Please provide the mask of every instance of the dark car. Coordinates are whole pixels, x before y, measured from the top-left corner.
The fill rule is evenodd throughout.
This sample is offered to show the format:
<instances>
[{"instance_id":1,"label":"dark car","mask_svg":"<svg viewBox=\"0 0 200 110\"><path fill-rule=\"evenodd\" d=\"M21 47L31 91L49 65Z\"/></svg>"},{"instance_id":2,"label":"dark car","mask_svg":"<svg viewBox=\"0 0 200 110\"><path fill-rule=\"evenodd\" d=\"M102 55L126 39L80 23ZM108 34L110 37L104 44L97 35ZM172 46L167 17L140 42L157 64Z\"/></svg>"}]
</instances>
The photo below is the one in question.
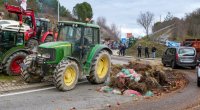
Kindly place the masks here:
<instances>
[{"instance_id":1,"label":"dark car","mask_svg":"<svg viewBox=\"0 0 200 110\"><path fill-rule=\"evenodd\" d=\"M162 57L162 62L164 66L169 65L173 68L176 68L177 66L188 67L192 67L190 68L195 69L197 64L197 59L196 52L195 48L191 47L169 47L171 48L167 48Z\"/></svg>"},{"instance_id":2,"label":"dark car","mask_svg":"<svg viewBox=\"0 0 200 110\"><path fill-rule=\"evenodd\" d=\"M199 65L198 63L197 70L197 86L200 87L200 63ZM199 63L199 61L197 62Z\"/></svg>"}]
</instances>

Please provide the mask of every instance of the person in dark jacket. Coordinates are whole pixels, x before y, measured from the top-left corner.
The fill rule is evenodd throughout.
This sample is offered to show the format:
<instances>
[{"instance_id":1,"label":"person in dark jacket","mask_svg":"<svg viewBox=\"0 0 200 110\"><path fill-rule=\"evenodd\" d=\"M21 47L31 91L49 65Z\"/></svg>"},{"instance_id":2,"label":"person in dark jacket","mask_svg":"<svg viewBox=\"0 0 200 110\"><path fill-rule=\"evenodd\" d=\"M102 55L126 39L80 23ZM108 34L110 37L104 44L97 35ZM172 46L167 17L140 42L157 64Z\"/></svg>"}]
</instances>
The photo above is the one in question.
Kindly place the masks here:
<instances>
[{"instance_id":1,"label":"person in dark jacket","mask_svg":"<svg viewBox=\"0 0 200 110\"><path fill-rule=\"evenodd\" d=\"M141 57L142 47L140 43L138 47L137 46L138 53L138 57L142 58Z\"/></svg>"},{"instance_id":2,"label":"person in dark jacket","mask_svg":"<svg viewBox=\"0 0 200 110\"><path fill-rule=\"evenodd\" d=\"M152 58L155 58L156 56L156 50L157 50L154 45L152 48Z\"/></svg>"},{"instance_id":3,"label":"person in dark jacket","mask_svg":"<svg viewBox=\"0 0 200 110\"><path fill-rule=\"evenodd\" d=\"M124 43L122 46L122 55L125 56L126 46Z\"/></svg>"},{"instance_id":4,"label":"person in dark jacket","mask_svg":"<svg viewBox=\"0 0 200 110\"><path fill-rule=\"evenodd\" d=\"M122 44L120 44L118 48L119 50L119 56L123 55L122 54Z\"/></svg>"},{"instance_id":5,"label":"person in dark jacket","mask_svg":"<svg viewBox=\"0 0 200 110\"><path fill-rule=\"evenodd\" d=\"M145 57L148 58L149 58L149 49L146 45L145 47Z\"/></svg>"}]
</instances>

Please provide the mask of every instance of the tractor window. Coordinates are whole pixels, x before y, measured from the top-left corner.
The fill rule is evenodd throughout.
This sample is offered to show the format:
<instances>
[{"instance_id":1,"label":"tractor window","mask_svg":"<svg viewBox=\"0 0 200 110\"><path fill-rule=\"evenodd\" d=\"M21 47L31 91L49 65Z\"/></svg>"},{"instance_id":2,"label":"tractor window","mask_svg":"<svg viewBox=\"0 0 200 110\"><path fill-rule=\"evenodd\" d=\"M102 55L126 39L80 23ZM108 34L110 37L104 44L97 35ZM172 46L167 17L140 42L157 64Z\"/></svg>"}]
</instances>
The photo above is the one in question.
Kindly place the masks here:
<instances>
[{"instance_id":1,"label":"tractor window","mask_svg":"<svg viewBox=\"0 0 200 110\"><path fill-rule=\"evenodd\" d=\"M58 40L65 41L69 41L73 42L77 39L80 39L81 35L81 28L79 27L75 28L71 26L65 26L61 28L59 33L59 37Z\"/></svg>"},{"instance_id":2,"label":"tractor window","mask_svg":"<svg viewBox=\"0 0 200 110\"><path fill-rule=\"evenodd\" d=\"M84 38L86 38L87 39L89 44L93 44L93 29L91 28L85 28L84 34Z\"/></svg>"},{"instance_id":3,"label":"tractor window","mask_svg":"<svg viewBox=\"0 0 200 110\"><path fill-rule=\"evenodd\" d=\"M99 40L99 33L98 29L94 29L93 33L94 31L94 36L93 40L94 44L98 44Z\"/></svg>"},{"instance_id":4,"label":"tractor window","mask_svg":"<svg viewBox=\"0 0 200 110\"><path fill-rule=\"evenodd\" d=\"M41 23L40 24L40 20L37 19L36 22L36 26L39 27L40 27Z\"/></svg>"},{"instance_id":5,"label":"tractor window","mask_svg":"<svg viewBox=\"0 0 200 110\"><path fill-rule=\"evenodd\" d=\"M33 27L32 20L30 17L26 17L24 23L31 27L32 28Z\"/></svg>"},{"instance_id":6,"label":"tractor window","mask_svg":"<svg viewBox=\"0 0 200 110\"><path fill-rule=\"evenodd\" d=\"M0 46L3 48L1 49L8 50L14 46L15 45L14 41L15 43L16 32L6 31L4 31L1 33Z\"/></svg>"},{"instance_id":7,"label":"tractor window","mask_svg":"<svg viewBox=\"0 0 200 110\"><path fill-rule=\"evenodd\" d=\"M16 44L17 46L25 44L24 43L24 37L23 33L17 33L16 42Z\"/></svg>"}]
</instances>

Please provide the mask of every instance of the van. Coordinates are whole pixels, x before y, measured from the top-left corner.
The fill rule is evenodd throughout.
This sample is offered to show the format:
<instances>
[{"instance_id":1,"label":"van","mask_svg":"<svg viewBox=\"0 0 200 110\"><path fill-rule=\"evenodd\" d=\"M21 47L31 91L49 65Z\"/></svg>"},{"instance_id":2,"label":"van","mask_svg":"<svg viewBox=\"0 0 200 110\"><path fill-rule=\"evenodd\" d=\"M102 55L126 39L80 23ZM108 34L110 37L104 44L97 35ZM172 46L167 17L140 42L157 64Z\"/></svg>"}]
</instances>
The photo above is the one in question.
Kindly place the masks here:
<instances>
[{"instance_id":1,"label":"van","mask_svg":"<svg viewBox=\"0 0 200 110\"><path fill-rule=\"evenodd\" d=\"M175 68L178 66L187 67L192 67L190 68L195 69L197 64L197 56L195 48L191 47L170 47L168 48L167 48L162 57L162 62L164 66L169 65L174 69Z\"/></svg>"}]
</instances>

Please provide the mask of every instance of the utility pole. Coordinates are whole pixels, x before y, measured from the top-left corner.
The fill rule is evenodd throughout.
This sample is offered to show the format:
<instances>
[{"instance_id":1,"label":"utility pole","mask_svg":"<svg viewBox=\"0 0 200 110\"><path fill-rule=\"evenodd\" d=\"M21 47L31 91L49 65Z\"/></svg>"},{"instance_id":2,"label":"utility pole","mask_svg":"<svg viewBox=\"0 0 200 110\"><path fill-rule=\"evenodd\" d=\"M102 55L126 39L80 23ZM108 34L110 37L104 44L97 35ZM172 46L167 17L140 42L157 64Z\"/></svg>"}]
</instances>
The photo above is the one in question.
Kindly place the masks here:
<instances>
[{"instance_id":1,"label":"utility pole","mask_svg":"<svg viewBox=\"0 0 200 110\"><path fill-rule=\"evenodd\" d=\"M60 14L60 11L59 8L60 10L59 6L60 2L59 4L59 0L57 0L58 2L58 23L60 18L59 12Z\"/></svg>"}]
</instances>

